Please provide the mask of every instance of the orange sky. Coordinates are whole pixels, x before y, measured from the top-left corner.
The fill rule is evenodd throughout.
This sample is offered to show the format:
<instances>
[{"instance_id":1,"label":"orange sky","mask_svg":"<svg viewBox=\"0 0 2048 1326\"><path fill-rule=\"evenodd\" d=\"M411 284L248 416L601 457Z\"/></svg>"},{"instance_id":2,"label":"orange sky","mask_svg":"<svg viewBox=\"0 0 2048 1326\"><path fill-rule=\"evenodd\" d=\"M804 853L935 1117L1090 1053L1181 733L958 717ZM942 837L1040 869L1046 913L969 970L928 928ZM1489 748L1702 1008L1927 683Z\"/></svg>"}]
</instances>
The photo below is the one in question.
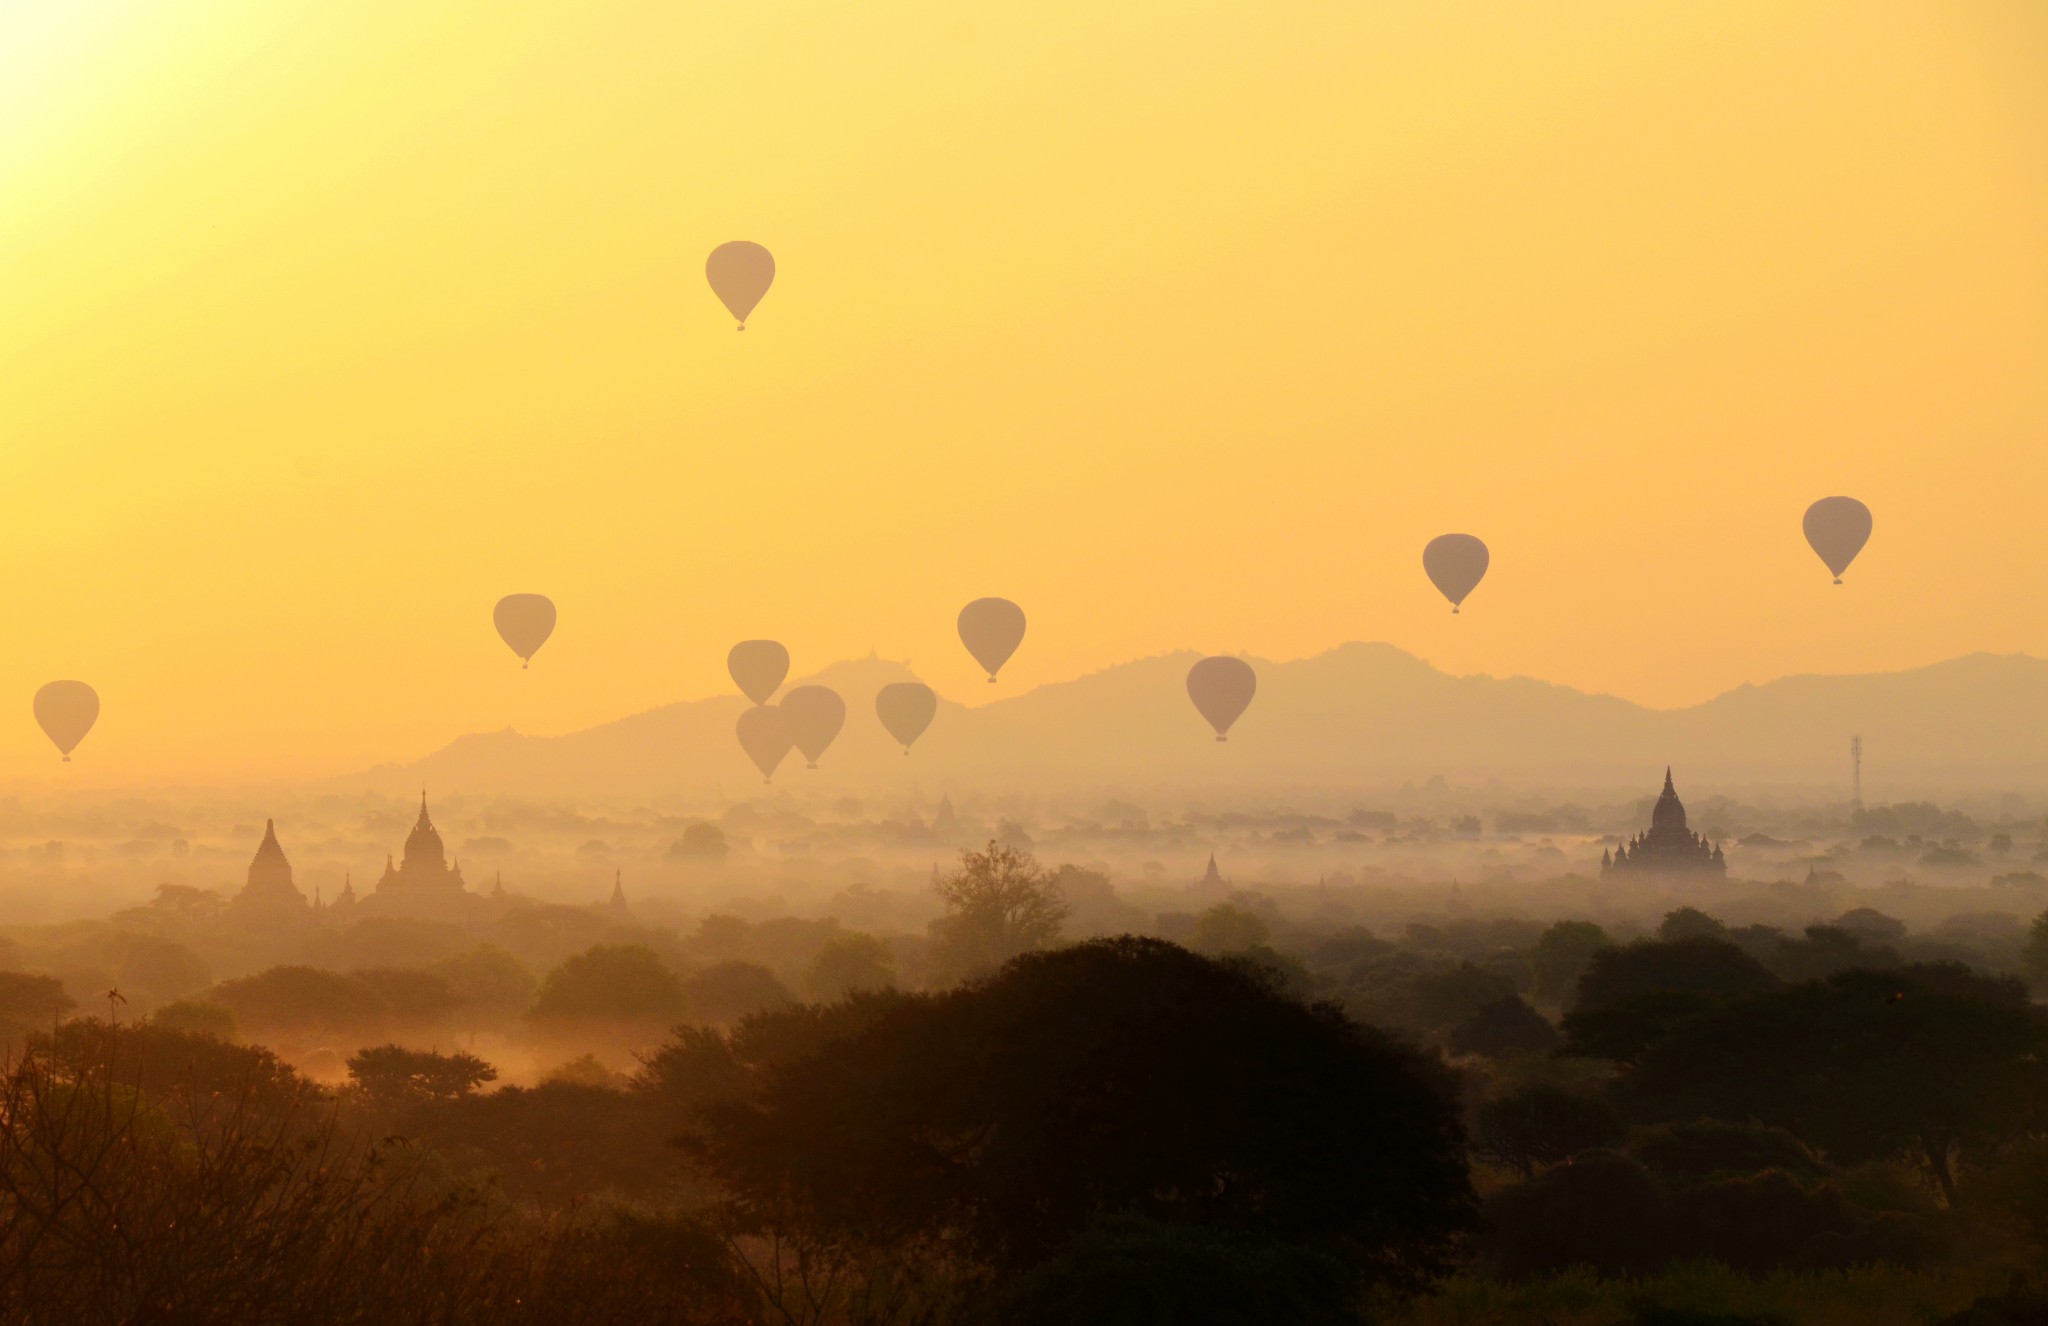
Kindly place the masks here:
<instances>
[{"instance_id":1,"label":"orange sky","mask_svg":"<svg viewBox=\"0 0 2048 1326\"><path fill-rule=\"evenodd\" d=\"M0 701L0 776L42 783L287 776L412 757L470 729L561 731L720 688L731 641L777 635L804 669L875 647L967 701L987 696L952 627L968 598L1006 594L1032 618L1004 692L1181 646L1295 658L1349 639L1386 639L1452 670L1521 673L1668 705L1791 672L1889 670L1979 649L2048 653L2039 514L2048 461L2048 9L2030 0L1935 5L1303 3L785 3L288 4L273 0L0 0ZM1803 506L1840 491L1873 507L1877 534L1839 590L1799 539ZM742 336L703 286L704 254L733 237L769 245L780 276ZM99 687L104 717L66 770L28 718L34 688L73 675ZM1457 619L1421 578L1420 547L1446 529L1486 538L1494 569ZM489 627L497 596L531 589L556 598L562 626L524 675Z\"/></svg>"}]
</instances>

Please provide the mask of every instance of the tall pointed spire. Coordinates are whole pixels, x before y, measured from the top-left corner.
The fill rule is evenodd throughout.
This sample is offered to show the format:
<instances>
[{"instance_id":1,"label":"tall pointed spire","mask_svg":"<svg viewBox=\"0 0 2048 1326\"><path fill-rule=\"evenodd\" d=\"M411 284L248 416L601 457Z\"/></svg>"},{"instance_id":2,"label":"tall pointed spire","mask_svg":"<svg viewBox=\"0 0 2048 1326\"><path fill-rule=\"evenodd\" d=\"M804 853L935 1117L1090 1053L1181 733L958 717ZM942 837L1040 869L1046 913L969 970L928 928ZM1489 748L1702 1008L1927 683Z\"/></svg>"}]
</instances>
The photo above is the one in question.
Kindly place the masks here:
<instances>
[{"instance_id":1,"label":"tall pointed spire","mask_svg":"<svg viewBox=\"0 0 2048 1326\"><path fill-rule=\"evenodd\" d=\"M305 898L294 885L292 868L276 836L274 819L267 819L263 836L247 870L246 883L235 899L238 904L255 905L271 911L280 908L303 909Z\"/></svg>"},{"instance_id":2,"label":"tall pointed spire","mask_svg":"<svg viewBox=\"0 0 2048 1326\"><path fill-rule=\"evenodd\" d=\"M609 905L612 913L622 915L629 914L629 910L623 890L622 883L622 871L615 869L615 883Z\"/></svg>"},{"instance_id":3,"label":"tall pointed spire","mask_svg":"<svg viewBox=\"0 0 2048 1326\"><path fill-rule=\"evenodd\" d=\"M1673 781L1671 767L1667 766L1666 777L1663 790L1664 794L1670 794L1675 795L1675 787Z\"/></svg>"}]
</instances>

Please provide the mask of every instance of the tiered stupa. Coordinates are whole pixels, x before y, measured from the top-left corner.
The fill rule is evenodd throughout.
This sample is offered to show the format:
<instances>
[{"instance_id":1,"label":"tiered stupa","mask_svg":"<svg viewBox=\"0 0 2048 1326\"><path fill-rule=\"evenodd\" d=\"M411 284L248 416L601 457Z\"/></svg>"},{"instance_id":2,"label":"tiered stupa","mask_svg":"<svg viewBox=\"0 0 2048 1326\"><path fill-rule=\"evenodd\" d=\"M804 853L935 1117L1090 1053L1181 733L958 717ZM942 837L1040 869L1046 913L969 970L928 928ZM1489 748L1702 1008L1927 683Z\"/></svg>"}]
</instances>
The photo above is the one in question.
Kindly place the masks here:
<instances>
[{"instance_id":1,"label":"tiered stupa","mask_svg":"<svg viewBox=\"0 0 2048 1326\"><path fill-rule=\"evenodd\" d=\"M441 837L431 821L423 791L419 815L404 844L402 855L396 864L387 855L387 866L366 903L374 901L379 911L419 915L446 915L464 910L474 897L467 892L458 861L452 865L448 862Z\"/></svg>"},{"instance_id":2,"label":"tiered stupa","mask_svg":"<svg viewBox=\"0 0 2048 1326\"><path fill-rule=\"evenodd\" d=\"M1651 830L1620 845L1611 854L1603 850L1601 874L1624 873L1633 875L1666 874L1707 874L1725 877L1726 867L1721 848L1688 828L1685 810L1675 791L1669 767L1663 789L1653 808Z\"/></svg>"}]
</instances>

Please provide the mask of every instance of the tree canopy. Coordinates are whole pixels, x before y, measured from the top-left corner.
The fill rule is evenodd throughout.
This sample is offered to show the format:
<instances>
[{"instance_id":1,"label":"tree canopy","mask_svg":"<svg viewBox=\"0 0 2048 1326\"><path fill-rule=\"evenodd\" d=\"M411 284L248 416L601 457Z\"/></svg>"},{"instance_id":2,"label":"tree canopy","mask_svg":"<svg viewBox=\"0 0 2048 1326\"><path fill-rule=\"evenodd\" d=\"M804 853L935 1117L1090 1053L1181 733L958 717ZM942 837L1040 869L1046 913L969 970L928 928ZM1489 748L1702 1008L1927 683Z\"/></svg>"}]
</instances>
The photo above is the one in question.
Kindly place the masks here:
<instances>
[{"instance_id":1,"label":"tree canopy","mask_svg":"<svg viewBox=\"0 0 2048 1326\"><path fill-rule=\"evenodd\" d=\"M704 1107L701 1154L758 1217L783 1213L844 1237L910 1240L953 1230L992 1264L1025 1265L1046 1257L1102 1214L1124 1213L1339 1251L1360 1276L1410 1282L1441 1267L1472 1212L1452 1076L1432 1060L1328 1007L1307 1007L1281 994L1251 966L1208 960L1163 941L1125 937L1020 957L991 980L937 995L899 996L878 1006L858 1029L764 1070L754 1091Z\"/></svg>"},{"instance_id":2,"label":"tree canopy","mask_svg":"<svg viewBox=\"0 0 2048 1326\"><path fill-rule=\"evenodd\" d=\"M991 973L1013 957L1057 943L1068 908L1051 878L1027 849L990 841L982 851L963 850L959 867L934 885L947 913L931 923L935 965L947 979L970 979Z\"/></svg>"},{"instance_id":3,"label":"tree canopy","mask_svg":"<svg viewBox=\"0 0 2048 1326\"><path fill-rule=\"evenodd\" d=\"M1838 973L1826 979L1740 999L1680 1022L1648 1047L1638 1067L1618 1085L1625 1108L1647 1119L1750 1119L1783 1127L1838 1162L1851 1163L1917 1151L1946 1195L1954 1197L1951 1156L1962 1143L2015 1138L2048 1116L2048 1026L2031 1011L2020 983L1983 977L1953 964Z\"/></svg>"},{"instance_id":4,"label":"tree canopy","mask_svg":"<svg viewBox=\"0 0 2048 1326\"><path fill-rule=\"evenodd\" d=\"M528 1018L538 1024L576 1022L663 1027L684 1019L688 1007L681 980L652 949L637 945L599 946L571 957L548 973L540 986Z\"/></svg>"}]
</instances>

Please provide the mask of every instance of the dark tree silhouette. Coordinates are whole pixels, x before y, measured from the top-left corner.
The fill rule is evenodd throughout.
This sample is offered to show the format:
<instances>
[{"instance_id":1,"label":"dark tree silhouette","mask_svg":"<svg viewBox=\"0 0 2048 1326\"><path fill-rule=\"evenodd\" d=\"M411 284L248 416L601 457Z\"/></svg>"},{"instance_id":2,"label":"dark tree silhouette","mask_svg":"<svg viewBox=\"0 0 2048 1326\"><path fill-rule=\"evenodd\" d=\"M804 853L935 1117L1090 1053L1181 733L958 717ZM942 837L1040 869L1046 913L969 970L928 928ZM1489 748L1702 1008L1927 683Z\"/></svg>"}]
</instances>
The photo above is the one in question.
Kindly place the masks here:
<instances>
[{"instance_id":1,"label":"dark tree silhouette","mask_svg":"<svg viewBox=\"0 0 2048 1326\"><path fill-rule=\"evenodd\" d=\"M1558 1163L1584 1151L1616 1145L1627 1128L1611 1107L1592 1097L1547 1085L1529 1085L1479 1106L1473 1134L1473 1151L1487 1160L1514 1169L1526 1180L1538 1166Z\"/></svg>"},{"instance_id":2,"label":"dark tree silhouette","mask_svg":"<svg viewBox=\"0 0 2048 1326\"><path fill-rule=\"evenodd\" d=\"M1531 1054L1547 1054L1560 1046L1563 1040L1557 1029L1523 999L1512 995L1486 1004L1450 1031L1445 1047L1455 1054L1475 1054L1493 1058L1503 1058Z\"/></svg>"},{"instance_id":3,"label":"dark tree silhouette","mask_svg":"<svg viewBox=\"0 0 2048 1326\"><path fill-rule=\"evenodd\" d=\"M2020 983L1983 977L1956 966L1919 966L1880 972L1843 972L1827 979L1740 1000L1681 1023L1648 1049L1639 1065L1619 1086L1626 1107L1649 1119L1711 1116L1783 1126L1836 1161L1848 1163L1918 1152L1947 1198L1955 1198L1952 1156L1958 1145L2017 1137L2048 1117L2048 1025L2032 1014Z\"/></svg>"},{"instance_id":4,"label":"dark tree silhouette","mask_svg":"<svg viewBox=\"0 0 2048 1326\"><path fill-rule=\"evenodd\" d=\"M1343 1269L1327 1254L1202 1229L1123 1216L1096 1221L1043 1264L1020 1274L974 1317L985 1326L1295 1326L1355 1326L1360 1322Z\"/></svg>"},{"instance_id":5,"label":"dark tree silhouette","mask_svg":"<svg viewBox=\"0 0 2048 1326\"><path fill-rule=\"evenodd\" d=\"M1127 937L1020 957L992 980L937 996L899 997L857 1032L765 1070L754 1094L708 1105L701 1154L756 1219L795 1220L826 1236L906 1243L949 1233L993 1265L1019 1267L1044 1260L1101 1214L1122 1212L1331 1251L1362 1278L1412 1284L1443 1267L1472 1210L1451 1076L1431 1060L1329 1008L1294 1003L1247 966L1209 960L1162 941Z\"/></svg>"},{"instance_id":6,"label":"dark tree silhouette","mask_svg":"<svg viewBox=\"0 0 2048 1326\"><path fill-rule=\"evenodd\" d=\"M384 1002L393 1021L416 1026L440 1021L461 1006L462 1000L445 978L434 972L418 968L396 967L370 967L351 974L375 992Z\"/></svg>"},{"instance_id":7,"label":"dark tree silhouette","mask_svg":"<svg viewBox=\"0 0 2048 1326\"><path fill-rule=\"evenodd\" d=\"M1629 1153L1664 1181L1677 1187L1721 1177L1742 1176L1777 1169L1807 1180L1820 1177L1825 1168L1804 1144L1784 1129L1751 1123L1701 1118L1642 1130L1629 1146Z\"/></svg>"},{"instance_id":8,"label":"dark tree silhouette","mask_svg":"<svg viewBox=\"0 0 2048 1326\"><path fill-rule=\"evenodd\" d=\"M255 1036L279 1035L289 1039L303 1036L342 1037L370 1034L381 1028L389 1015L388 1005L373 989L355 977L308 966L281 966L217 984L205 998L232 1010L245 1033Z\"/></svg>"},{"instance_id":9,"label":"dark tree silhouette","mask_svg":"<svg viewBox=\"0 0 2048 1326\"><path fill-rule=\"evenodd\" d=\"M805 992L811 999L832 1001L858 990L876 990L893 986L897 979L893 960L886 944L872 935L857 931L834 937L824 944L805 967L802 980Z\"/></svg>"},{"instance_id":10,"label":"dark tree silhouette","mask_svg":"<svg viewBox=\"0 0 2048 1326\"><path fill-rule=\"evenodd\" d=\"M466 1053L447 1054L408 1049L393 1044L363 1049L346 1060L350 1077L367 1103L381 1110L397 1110L421 1104L451 1100L471 1095L479 1085L497 1079L497 1069L481 1059Z\"/></svg>"},{"instance_id":11,"label":"dark tree silhouette","mask_svg":"<svg viewBox=\"0 0 2048 1326\"><path fill-rule=\"evenodd\" d=\"M1799 939L1782 938L1763 955L1763 961L1775 975L1789 982L1811 980L1854 968L1887 968L1899 965L1900 960L1896 951L1883 944L1869 945L1856 932L1837 926L1808 926Z\"/></svg>"},{"instance_id":12,"label":"dark tree silhouette","mask_svg":"<svg viewBox=\"0 0 2048 1326\"><path fill-rule=\"evenodd\" d=\"M1766 967L1732 943L1710 937L1667 941L1643 941L1597 953L1579 979L1573 1010L1564 1020L1568 1054L1632 1063L1673 1027L1732 998L1777 987L1778 981Z\"/></svg>"},{"instance_id":13,"label":"dark tree silhouette","mask_svg":"<svg viewBox=\"0 0 2048 1326\"><path fill-rule=\"evenodd\" d=\"M1468 961L1422 973L1414 978L1409 988L1405 1021L1417 1030L1434 1035L1474 1017L1488 1005L1515 998L1515 986L1510 978L1488 970Z\"/></svg>"},{"instance_id":14,"label":"dark tree silhouette","mask_svg":"<svg viewBox=\"0 0 2048 1326\"><path fill-rule=\"evenodd\" d=\"M1644 1168L1615 1153L1595 1150L1490 1197L1484 1209L1487 1257L1495 1274L1511 1281L1581 1266L1612 1276L1643 1274L1656 1268L1670 1255L1668 1210L1662 1193Z\"/></svg>"},{"instance_id":15,"label":"dark tree silhouette","mask_svg":"<svg viewBox=\"0 0 2048 1326\"><path fill-rule=\"evenodd\" d=\"M188 994L210 984L212 978L206 963L184 945L153 936L140 936L121 959L116 979L123 988L134 988L163 1000Z\"/></svg>"},{"instance_id":16,"label":"dark tree silhouette","mask_svg":"<svg viewBox=\"0 0 2048 1326\"><path fill-rule=\"evenodd\" d=\"M49 1030L61 1016L76 1006L58 978L12 971L0 971L0 1051L11 1051L19 1048L30 1033Z\"/></svg>"},{"instance_id":17,"label":"dark tree silhouette","mask_svg":"<svg viewBox=\"0 0 2048 1326\"><path fill-rule=\"evenodd\" d=\"M483 944L432 963L428 969L447 983L449 990L461 1001L460 1012L466 1018L480 1015L506 1017L522 1012L531 1003L538 979L522 961L494 944Z\"/></svg>"},{"instance_id":18,"label":"dark tree silhouette","mask_svg":"<svg viewBox=\"0 0 2048 1326\"><path fill-rule=\"evenodd\" d=\"M1666 942L1698 938L1727 938L1729 931L1725 924L1703 911L1687 906L1669 912L1662 918L1657 931L1658 938Z\"/></svg>"},{"instance_id":19,"label":"dark tree silhouette","mask_svg":"<svg viewBox=\"0 0 2048 1326\"><path fill-rule=\"evenodd\" d=\"M1581 974L1596 953L1611 946L1612 942L1600 925L1583 921L1559 921L1541 933L1528 955L1532 994L1549 1007L1567 1000L1575 988Z\"/></svg>"},{"instance_id":20,"label":"dark tree silhouette","mask_svg":"<svg viewBox=\"0 0 2048 1326\"><path fill-rule=\"evenodd\" d=\"M1643 995L1678 993L1723 998L1755 993L1775 987L1779 982L1765 967L1732 943L1709 938L1693 938L1671 941L1646 941L1600 951L1592 957L1577 982L1574 1012L1592 1012L1615 1007Z\"/></svg>"},{"instance_id":21,"label":"dark tree silhouette","mask_svg":"<svg viewBox=\"0 0 2048 1326\"><path fill-rule=\"evenodd\" d=\"M767 967L752 962L734 960L714 964L689 974L682 981L683 994L691 1016L705 1022L722 1025L736 1022L748 1015L788 1006L795 1002L789 991Z\"/></svg>"},{"instance_id":22,"label":"dark tree silhouette","mask_svg":"<svg viewBox=\"0 0 2048 1326\"><path fill-rule=\"evenodd\" d=\"M665 1027L683 1019L688 1006L681 981L653 950L639 945L597 946L564 961L544 978L528 1016L529 1020L540 1026L580 1023L632 1027Z\"/></svg>"}]
</instances>

